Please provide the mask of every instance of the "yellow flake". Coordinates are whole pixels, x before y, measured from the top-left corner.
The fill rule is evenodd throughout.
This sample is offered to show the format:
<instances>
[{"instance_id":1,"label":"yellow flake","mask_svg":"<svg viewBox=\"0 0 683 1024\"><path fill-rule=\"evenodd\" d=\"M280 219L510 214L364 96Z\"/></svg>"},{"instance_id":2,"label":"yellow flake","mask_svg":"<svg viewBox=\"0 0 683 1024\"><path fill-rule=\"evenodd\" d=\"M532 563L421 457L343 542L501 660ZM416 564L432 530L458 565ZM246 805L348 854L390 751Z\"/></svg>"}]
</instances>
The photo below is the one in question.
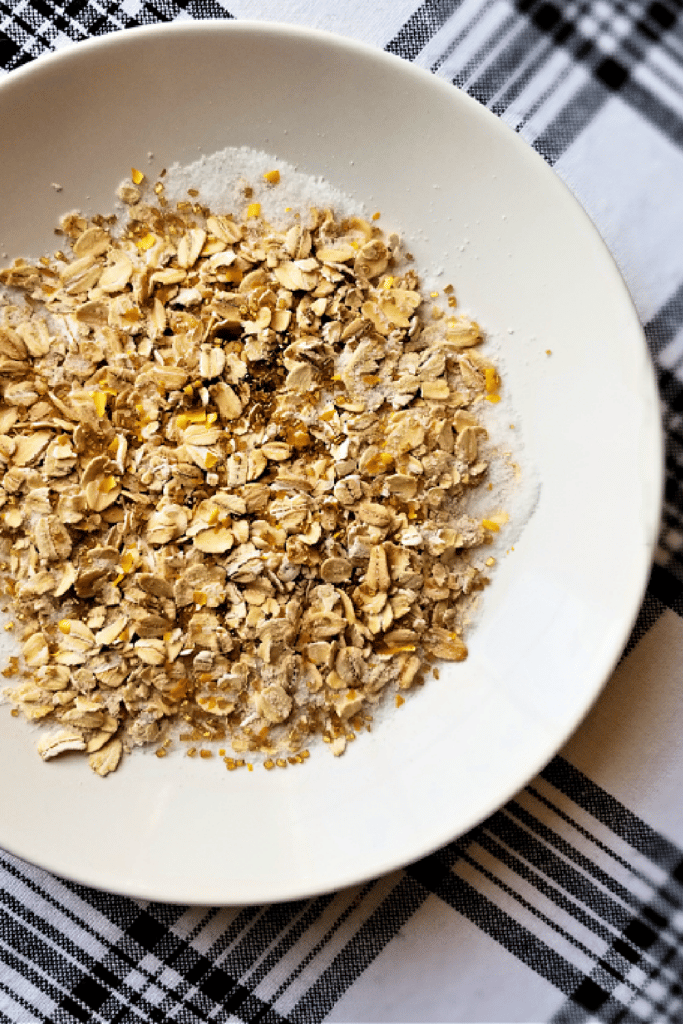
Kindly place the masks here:
<instances>
[{"instance_id":1,"label":"yellow flake","mask_svg":"<svg viewBox=\"0 0 683 1024\"><path fill-rule=\"evenodd\" d=\"M388 276L382 281L382 288L385 290L390 290L394 285L394 277Z\"/></svg>"},{"instance_id":2,"label":"yellow flake","mask_svg":"<svg viewBox=\"0 0 683 1024\"><path fill-rule=\"evenodd\" d=\"M490 519L483 519L481 524L483 528L488 530L492 532L499 532L500 528L499 524L494 521Z\"/></svg>"},{"instance_id":3,"label":"yellow flake","mask_svg":"<svg viewBox=\"0 0 683 1024\"><path fill-rule=\"evenodd\" d=\"M110 476L105 478L100 482L99 489L101 493L109 493L113 490L118 486L118 482L117 478L113 476Z\"/></svg>"},{"instance_id":4,"label":"yellow flake","mask_svg":"<svg viewBox=\"0 0 683 1024\"><path fill-rule=\"evenodd\" d=\"M130 549L124 553L121 559L121 568L124 573L129 573L136 563L137 559L137 551L134 549Z\"/></svg>"},{"instance_id":5,"label":"yellow flake","mask_svg":"<svg viewBox=\"0 0 683 1024\"><path fill-rule=\"evenodd\" d=\"M70 634L71 630L71 621L67 619L63 619L58 622L58 628L61 633L65 635Z\"/></svg>"},{"instance_id":6,"label":"yellow flake","mask_svg":"<svg viewBox=\"0 0 683 1024\"><path fill-rule=\"evenodd\" d=\"M157 239L155 235L151 233L147 233L139 239L136 244L138 248L142 251L146 251L153 247Z\"/></svg>"},{"instance_id":7,"label":"yellow flake","mask_svg":"<svg viewBox=\"0 0 683 1024\"><path fill-rule=\"evenodd\" d=\"M484 372L485 374L485 383L487 392L492 393L496 391L500 382L497 372L493 367L486 367Z\"/></svg>"},{"instance_id":8,"label":"yellow flake","mask_svg":"<svg viewBox=\"0 0 683 1024\"><path fill-rule=\"evenodd\" d=\"M393 456L387 452L381 452L376 455L371 457L365 465L365 471L374 474L383 471L391 465L394 460Z\"/></svg>"},{"instance_id":9,"label":"yellow flake","mask_svg":"<svg viewBox=\"0 0 683 1024\"><path fill-rule=\"evenodd\" d=\"M206 453L205 461L205 465L206 469L212 469L216 465L219 460L217 455L210 451Z\"/></svg>"},{"instance_id":10,"label":"yellow flake","mask_svg":"<svg viewBox=\"0 0 683 1024\"><path fill-rule=\"evenodd\" d=\"M413 652L417 649L414 644L403 644L405 645L384 646L379 648L379 650L383 655L392 657L400 653Z\"/></svg>"},{"instance_id":11,"label":"yellow flake","mask_svg":"<svg viewBox=\"0 0 683 1024\"><path fill-rule=\"evenodd\" d=\"M131 168L131 177L134 184L138 185L142 183L145 177L144 173L140 171L135 168Z\"/></svg>"},{"instance_id":12,"label":"yellow flake","mask_svg":"<svg viewBox=\"0 0 683 1024\"><path fill-rule=\"evenodd\" d=\"M250 203L247 208L247 218L254 218L260 216L261 207L261 203Z\"/></svg>"},{"instance_id":13,"label":"yellow flake","mask_svg":"<svg viewBox=\"0 0 683 1024\"><path fill-rule=\"evenodd\" d=\"M107 403L107 394L102 391L95 391L92 396L97 414L101 417L105 414Z\"/></svg>"},{"instance_id":14,"label":"yellow flake","mask_svg":"<svg viewBox=\"0 0 683 1024\"><path fill-rule=\"evenodd\" d=\"M265 172L263 176L265 180L271 184L278 184L280 181L280 171L276 169L266 172Z\"/></svg>"}]
</instances>

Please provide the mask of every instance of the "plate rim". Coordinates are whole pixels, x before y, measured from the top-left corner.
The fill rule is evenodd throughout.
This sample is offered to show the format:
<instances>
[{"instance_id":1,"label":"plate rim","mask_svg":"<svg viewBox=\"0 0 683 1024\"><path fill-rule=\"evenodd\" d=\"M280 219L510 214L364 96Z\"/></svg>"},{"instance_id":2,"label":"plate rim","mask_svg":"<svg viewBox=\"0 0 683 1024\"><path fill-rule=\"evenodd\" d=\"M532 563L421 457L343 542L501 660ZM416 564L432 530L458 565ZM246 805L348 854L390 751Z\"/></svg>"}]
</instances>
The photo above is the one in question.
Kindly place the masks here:
<instances>
[{"instance_id":1,"label":"plate rim","mask_svg":"<svg viewBox=\"0 0 683 1024\"><path fill-rule=\"evenodd\" d=\"M542 173L564 203L570 202L575 215L581 217L611 274L612 285L621 289L621 300L647 357L648 379L643 385L655 400L654 407L661 410L661 401L656 382L655 368L641 323L624 279L608 247L588 215L570 189L534 149L497 116L461 89L402 58L366 43L328 31L273 21L211 19L204 21L177 22L137 27L78 42L51 53L45 53L0 79L0 94L23 81L46 74L54 64L82 60L91 51L125 48L133 37L199 35L219 30L223 33L308 39L335 49L345 50L400 69L402 73L440 90L454 103L462 103L465 109L503 137L532 165L535 173ZM544 767L586 718L617 665L637 618L646 591L661 520L664 492L664 437L660 412L657 425L651 417L648 445L658 448L657 466L652 468L656 481L649 496L652 515L649 543L650 557L641 563L638 593L634 583L631 615L623 625L621 642L604 671L596 672L591 700L566 725L560 738L553 736L550 751L537 755L532 771L528 766L505 787L503 796L485 809L478 808L470 823L455 834L446 827L438 841L416 842L414 851L376 864L362 872L350 870L345 875L311 887L300 886L288 890L283 886L273 895L273 886L259 894L251 891L243 900L230 898L231 905L310 897L367 881L432 853L479 823L504 804ZM206 899L194 900L178 893L142 891L133 885L116 884L93 869L89 875L68 873L62 864L51 864L48 857L35 861L29 851L2 845L13 855L81 884L119 893L129 897L204 906Z\"/></svg>"}]
</instances>

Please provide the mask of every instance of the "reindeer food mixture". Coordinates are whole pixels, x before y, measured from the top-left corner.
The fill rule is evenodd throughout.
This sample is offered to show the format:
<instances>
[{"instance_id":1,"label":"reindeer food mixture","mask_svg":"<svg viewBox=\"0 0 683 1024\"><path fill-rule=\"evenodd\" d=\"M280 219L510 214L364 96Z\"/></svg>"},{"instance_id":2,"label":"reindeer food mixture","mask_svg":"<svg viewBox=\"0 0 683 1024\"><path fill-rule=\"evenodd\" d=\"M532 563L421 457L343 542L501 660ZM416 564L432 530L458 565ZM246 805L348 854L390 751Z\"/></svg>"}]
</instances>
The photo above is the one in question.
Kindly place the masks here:
<instances>
[{"instance_id":1,"label":"reindeer food mixture","mask_svg":"<svg viewBox=\"0 0 683 1024\"><path fill-rule=\"evenodd\" d=\"M506 517L468 515L471 490L487 485L485 411L499 398L497 369L481 354L479 326L458 314L452 288L429 300L397 235L384 235L375 219L304 208L280 229L268 222L248 185L232 214L206 208L195 188L179 202L166 199L163 177L153 186L135 171L120 191L127 217L67 215L61 223L60 251L31 263L20 258L0 275L0 545L7 625L23 646L4 671L15 713L48 726L37 747L44 760L66 751L84 751L94 771L104 776L136 745L154 744L161 757L172 743L224 742L232 751L228 768L264 754L266 766L304 761L310 740L321 735L337 756L364 729L382 696L411 689L434 659L462 660L467 654L462 632L493 558L485 545ZM259 188L280 189L280 169L265 172Z\"/></svg>"}]
</instances>

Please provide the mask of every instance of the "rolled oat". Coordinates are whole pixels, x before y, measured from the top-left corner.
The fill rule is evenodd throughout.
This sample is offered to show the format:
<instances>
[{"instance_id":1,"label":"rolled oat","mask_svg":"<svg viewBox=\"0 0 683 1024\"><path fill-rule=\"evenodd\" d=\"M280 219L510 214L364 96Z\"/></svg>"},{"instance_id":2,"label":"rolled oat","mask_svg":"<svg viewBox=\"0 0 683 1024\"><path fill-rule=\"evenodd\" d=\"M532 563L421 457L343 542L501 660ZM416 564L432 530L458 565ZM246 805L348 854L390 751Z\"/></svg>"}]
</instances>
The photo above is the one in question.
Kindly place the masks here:
<instances>
[{"instance_id":1,"label":"rolled oat","mask_svg":"<svg viewBox=\"0 0 683 1024\"><path fill-rule=\"evenodd\" d=\"M468 654L462 636L477 593L488 581L481 547L499 523L468 515L468 493L487 479L485 402L498 400L496 369L478 348L483 336L476 323L455 314L435 318L397 236L364 219L313 208L286 230L271 226L252 202L237 216L210 210L195 198L170 204L160 181L152 191L139 172L118 193L129 208L122 230L113 217L69 215L62 223L63 251L32 263L21 259L0 274L7 289L0 305L0 533L7 600L23 636L23 662L13 661L4 674L23 677L8 693L25 716L55 728L38 743L42 758L82 750L99 776L115 770L124 751L153 742L162 756L178 730L186 742L228 741L236 753L293 754L265 765L301 763L310 740L320 734L339 756L388 690L408 690L422 680L425 656L460 661ZM267 172L268 187L277 187L281 175Z\"/></svg>"}]
</instances>

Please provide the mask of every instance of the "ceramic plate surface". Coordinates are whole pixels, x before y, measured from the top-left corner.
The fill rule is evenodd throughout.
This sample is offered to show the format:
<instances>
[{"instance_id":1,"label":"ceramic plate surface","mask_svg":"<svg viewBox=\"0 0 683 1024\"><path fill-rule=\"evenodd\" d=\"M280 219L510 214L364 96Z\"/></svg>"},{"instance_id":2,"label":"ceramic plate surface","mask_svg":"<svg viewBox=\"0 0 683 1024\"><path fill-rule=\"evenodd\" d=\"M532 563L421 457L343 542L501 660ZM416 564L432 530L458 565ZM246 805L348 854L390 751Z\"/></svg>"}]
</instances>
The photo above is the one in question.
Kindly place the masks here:
<instances>
[{"instance_id":1,"label":"ceramic plate surface","mask_svg":"<svg viewBox=\"0 0 683 1024\"><path fill-rule=\"evenodd\" d=\"M54 227L64 211L108 212L117 186L134 165L153 170L239 144L271 152L381 211L383 223L399 226L420 266L442 266L464 309L476 316L504 353L505 380L540 487L537 508L485 594L481 619L469 638L469 660L448 669L336 760L322 747L306 766L284 771L226 772L220 763L140 754L129 758L117 773L102 781L78 758L45 764L35 755L35 733L0 707L0 846L36 864L90 885L162 901L219 904L285 900L352 884L419 858L468 829L503 803L553 756L594 701L624 646L644 592L659 520L662 468L659 405L644 338L627 291L608 252L578 204L543 161L492 115L454 88L392 57L340 38L280 26L216 22L127 31L39 60L0 82L0 126L6 143L0 163L0 251L11 257L55 250Z\"/></svg>"}]
</instances>

